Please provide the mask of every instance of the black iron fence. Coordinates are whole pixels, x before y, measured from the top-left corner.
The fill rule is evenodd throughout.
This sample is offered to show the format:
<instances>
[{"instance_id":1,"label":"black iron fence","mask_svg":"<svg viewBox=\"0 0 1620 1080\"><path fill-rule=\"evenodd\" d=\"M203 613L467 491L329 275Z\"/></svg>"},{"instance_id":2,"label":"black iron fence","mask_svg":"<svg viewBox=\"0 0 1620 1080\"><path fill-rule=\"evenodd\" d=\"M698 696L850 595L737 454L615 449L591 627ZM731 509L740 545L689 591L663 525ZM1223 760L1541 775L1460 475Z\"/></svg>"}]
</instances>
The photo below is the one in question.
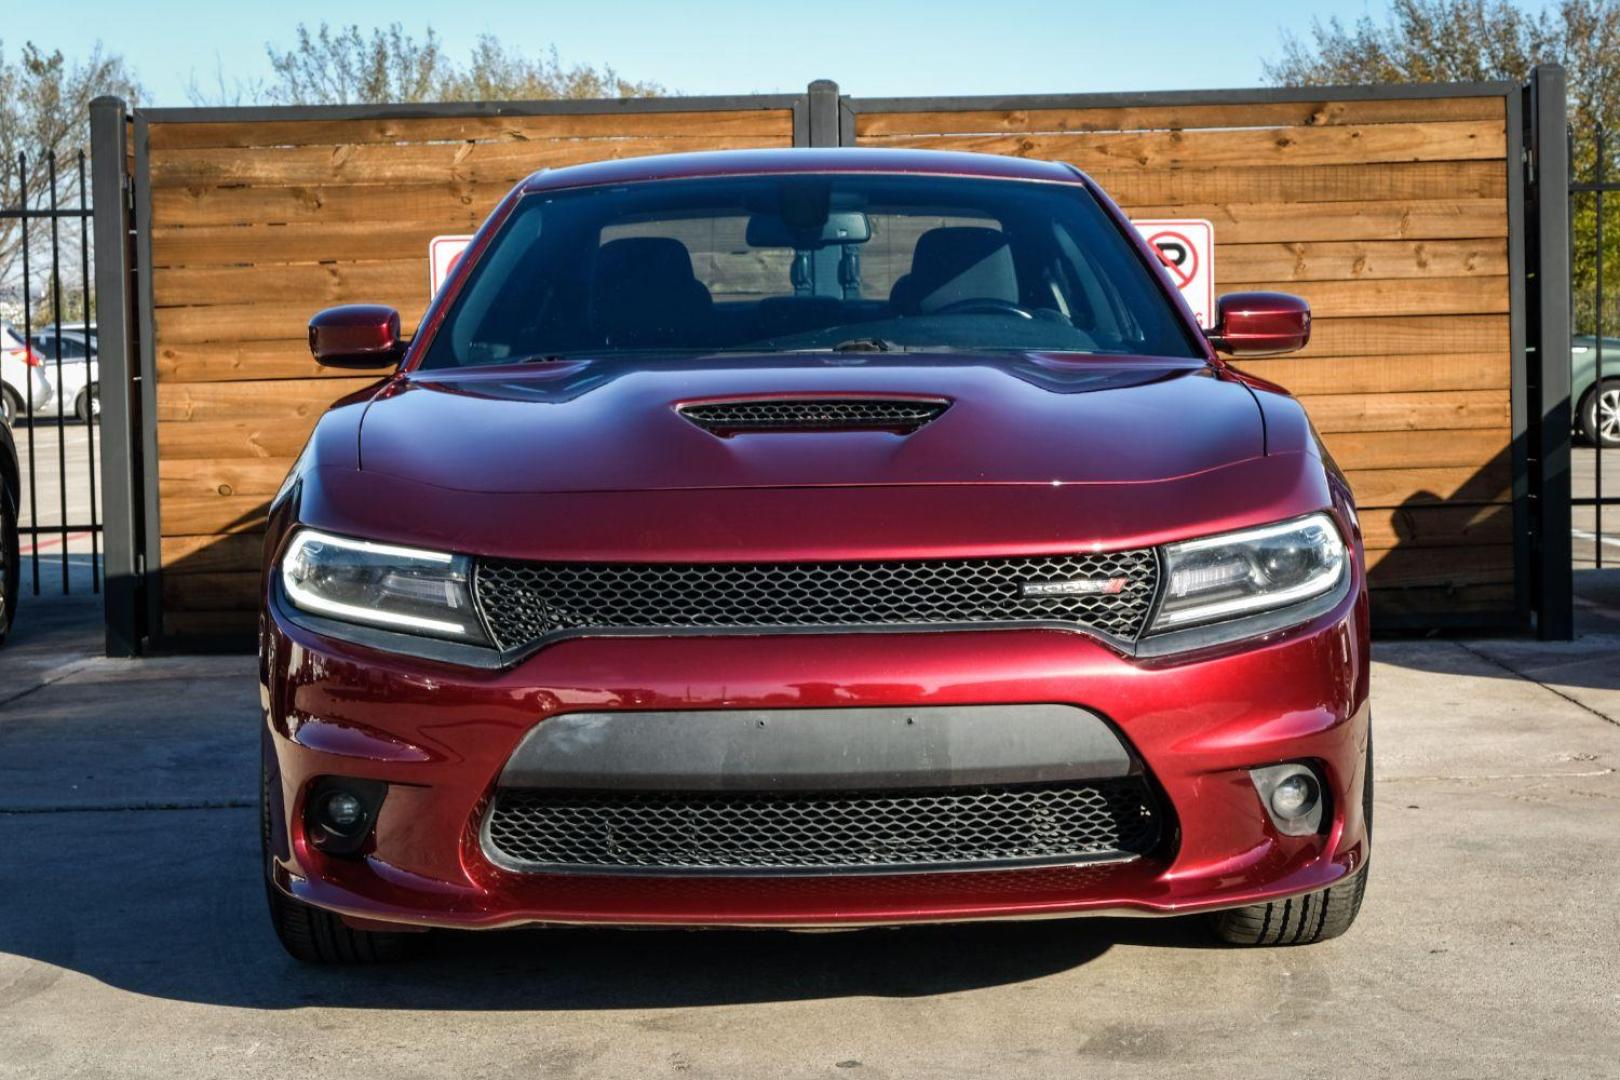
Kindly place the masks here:
<instances>
[{"instance_id":1,"label":"black iron fence","mask_svg":"<svg viewBox=\"0 0 1620 1080\"><path fill-rule=\"evenodd\" d=\"M15 205L0 206L0 391L1 402L18 448L21 479L19 530L22 544L24 585L37 595L47 588L69 592L84 587L101 592L100 546L102 530L98 494L99 369L91 270L93 254L87 156L81 151L63 164L53 152L36 162L21 154L15 163Z\"/></svg>"},{"instance_id":2,"label":"black iron fence","mask_svg":"<svg viewBox=\"0 0 1620 1080\"><path fill-rule=\"evenodd\" d=\"M1600 127L1585 135L1571 132L1571 273L1572 289L1571 400L1579 442L1572 465L1572 533L1575 565L1599 568L1620 562L1620 536L1605 526L1605 508L1620 507L1620 494L1611 483L1620 464L1620 304L1610 303L1605 291L1611 288L1614 270L1607 257L1620 238L1606 218L1607 195L1620 191L1620 181L1610 179L1608 156L1613 150L1610 133ZM1611 484L1605 484L1605 464Z\"/></svg>"}]
</instances>

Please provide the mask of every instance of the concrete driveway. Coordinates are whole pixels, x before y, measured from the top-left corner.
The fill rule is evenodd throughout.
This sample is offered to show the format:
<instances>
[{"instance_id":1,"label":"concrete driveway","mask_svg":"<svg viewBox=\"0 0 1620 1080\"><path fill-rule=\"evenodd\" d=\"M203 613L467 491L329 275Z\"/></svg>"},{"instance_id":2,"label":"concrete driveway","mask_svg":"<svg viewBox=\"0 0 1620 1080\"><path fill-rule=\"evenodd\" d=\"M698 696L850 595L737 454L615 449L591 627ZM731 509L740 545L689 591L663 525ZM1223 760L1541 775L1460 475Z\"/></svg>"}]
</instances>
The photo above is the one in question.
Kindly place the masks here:
<instances>
[{"instance_id":1,"label":"concrete driveway","mask_svg":"<svg viewBox=\"0 0 1620 1080\"><path fill-rule=\"evenodd\" d=\"M257 700L252 659L235 657L117 662L92 657L98 643L72 604L31 602L14 643L0 653L0 1077L598 1077L775 1077L1228 1076L1616 1077L1620 1066L1620 638L1587 610L1588 634L1573 647L1519 642L1385 641L1376 652L1378 840L1363 918L1345 938L1310 948L1246 951L1217 948L1184 920L1099 920L837 933L559 931L442 936L431 959L409 966L358 971L303 969L280 952L262 912L252 805Z\"/></svg>"}]
</instances>

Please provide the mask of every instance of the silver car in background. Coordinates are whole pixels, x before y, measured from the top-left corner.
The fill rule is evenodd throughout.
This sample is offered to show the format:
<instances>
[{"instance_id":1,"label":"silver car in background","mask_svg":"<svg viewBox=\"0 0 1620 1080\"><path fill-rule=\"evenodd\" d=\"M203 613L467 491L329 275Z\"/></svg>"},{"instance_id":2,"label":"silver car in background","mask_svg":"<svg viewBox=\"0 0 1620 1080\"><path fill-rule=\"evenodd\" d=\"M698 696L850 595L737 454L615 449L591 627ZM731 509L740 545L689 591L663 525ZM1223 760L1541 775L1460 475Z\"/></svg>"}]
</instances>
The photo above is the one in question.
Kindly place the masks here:
<instances>
[{"instance_id":1,"label":"silver car in background","mask_svg":"<svg viewBox=\"0 0 1620 1080\"><path fill-rule=\"evenodd\" d=\"M53 385L45 370L44 356L40 350L29 345L11 324L0 322L0 421L8 425L29 414L30 403L34 414L42 414L54 397Z\"/></svg>"}]
</instances>

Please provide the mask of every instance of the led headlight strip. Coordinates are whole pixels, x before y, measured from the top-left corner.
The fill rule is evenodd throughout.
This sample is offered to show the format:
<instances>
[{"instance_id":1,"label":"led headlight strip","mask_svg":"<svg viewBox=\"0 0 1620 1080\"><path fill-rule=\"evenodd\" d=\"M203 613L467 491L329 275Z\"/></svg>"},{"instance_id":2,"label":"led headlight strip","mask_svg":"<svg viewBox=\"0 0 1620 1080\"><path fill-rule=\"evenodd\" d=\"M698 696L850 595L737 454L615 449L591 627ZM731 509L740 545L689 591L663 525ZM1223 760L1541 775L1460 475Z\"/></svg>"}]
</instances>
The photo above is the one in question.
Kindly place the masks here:
<instances>
[{"instance_id":1,"label":"led headlight strip","mask_svg":"<svg viewBox=\"0 0 1620 1080\"><path fill-rule=\"evenodd\" d=\"M288 601L301 610L340 620L416 634L482 643L486 638L472 601L469 562L464 558L441 552L342 537L306 528L296 534L283 555L280 570L281 583Z\"/></svg>"}]
</instances>

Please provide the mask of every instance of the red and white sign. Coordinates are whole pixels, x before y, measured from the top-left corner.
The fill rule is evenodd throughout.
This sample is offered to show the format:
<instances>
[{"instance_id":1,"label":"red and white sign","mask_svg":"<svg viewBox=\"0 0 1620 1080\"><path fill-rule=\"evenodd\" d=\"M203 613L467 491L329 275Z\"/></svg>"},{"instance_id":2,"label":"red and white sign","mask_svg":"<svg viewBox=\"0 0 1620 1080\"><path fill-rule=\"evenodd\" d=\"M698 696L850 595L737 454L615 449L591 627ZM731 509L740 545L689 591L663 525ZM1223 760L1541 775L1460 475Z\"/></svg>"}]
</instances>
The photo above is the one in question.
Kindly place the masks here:
<instances>
[{"instance_id":1,"label":"red and white sign","mask_svg":"<svg viewBox=\"0 0 1620 1080\"><path fill-rule=\"evenodd\" d=\"M435 295L448 277L462 254L474 238L470 235L445 235L432 238L429 247L430 296Z\"/></svg>"},{"instance_id":2,"label":"red and white sign","mask_svg":"<svg viewBox=\"0 0 1620 1080\"><path fill-rule=\"evenodd\" d=\"M1201 327L1210 328L1215 315L1214 244L1213 226L1209 221L1201 219L1157 219L1132 221L1134 226L1148 243L1158 251L1169 278L1189 303Z\"/></svg>"}]
</instances>

